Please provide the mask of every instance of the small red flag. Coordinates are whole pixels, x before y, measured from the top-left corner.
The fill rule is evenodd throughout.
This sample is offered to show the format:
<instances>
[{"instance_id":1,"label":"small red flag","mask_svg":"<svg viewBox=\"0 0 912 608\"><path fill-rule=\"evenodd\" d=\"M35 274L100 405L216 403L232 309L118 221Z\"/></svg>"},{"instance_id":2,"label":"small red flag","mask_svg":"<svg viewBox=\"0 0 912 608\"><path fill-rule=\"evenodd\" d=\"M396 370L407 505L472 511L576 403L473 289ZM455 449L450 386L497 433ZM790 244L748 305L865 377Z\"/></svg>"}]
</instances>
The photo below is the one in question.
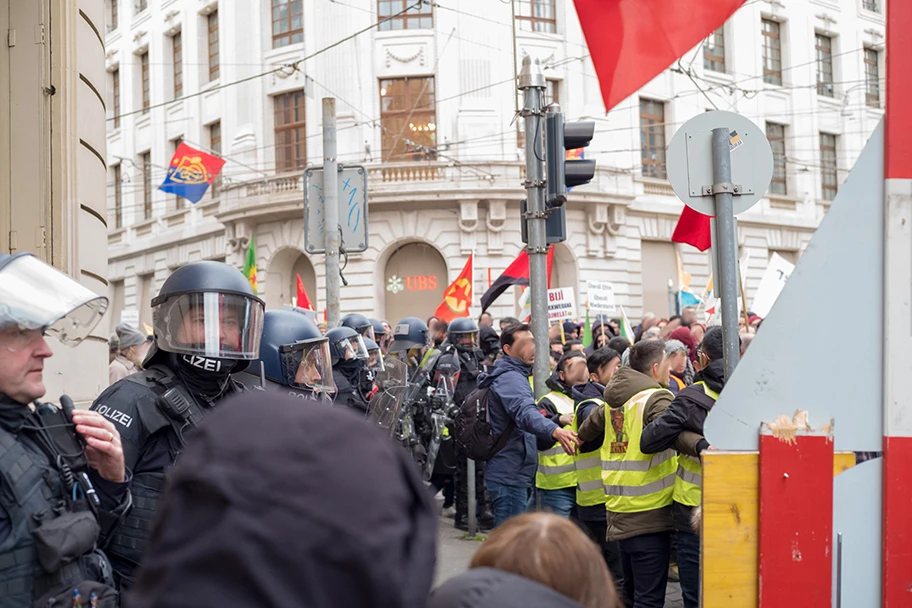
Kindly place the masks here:
<instances>
[{"instance_id":1,"label":"small red flag","mask_svg":"<svg viewBox=\"0 0 912 608\"><path fill-rule=\"evenodd\" d=\"M297 307L309 310L315 310L307 294L302 280L299 274L296 273L297 297Z\"/></svg>"},{"instance_id":2,"label":"small red flag","mask_svg":"<svg viewBox=\"0 0 912 608\"><path fill-rule=\"evenodd\" d=\"M712 243L710 216L705 215L685 205L671 238L672 242L683 243L689 244L695 247L701 251L705 251L711 247Z\"/></svg>"},{"instance_id":3,"label":"small red flag","mask_svg":"<svg viewBox=\"0 0 912 608\"><path fill-rule=\"evenodd\" d=\"M473 294L473 255L471 254L463 269L456 279L445 289L443 300L433 315L437 318L448 323L456 318L469 317Z\"/></svg>"},{"instance_id":4,"label":"small red flag","mask_svg":"<svg viewBox=\"0 0 912 608\"><path fill-rule=\"evenodd\" d=\"M606 111L610 110L651 80L720 26L743 4L744 0L575 0L576 10L600 84Z\"/></svg>"}]
</instances>

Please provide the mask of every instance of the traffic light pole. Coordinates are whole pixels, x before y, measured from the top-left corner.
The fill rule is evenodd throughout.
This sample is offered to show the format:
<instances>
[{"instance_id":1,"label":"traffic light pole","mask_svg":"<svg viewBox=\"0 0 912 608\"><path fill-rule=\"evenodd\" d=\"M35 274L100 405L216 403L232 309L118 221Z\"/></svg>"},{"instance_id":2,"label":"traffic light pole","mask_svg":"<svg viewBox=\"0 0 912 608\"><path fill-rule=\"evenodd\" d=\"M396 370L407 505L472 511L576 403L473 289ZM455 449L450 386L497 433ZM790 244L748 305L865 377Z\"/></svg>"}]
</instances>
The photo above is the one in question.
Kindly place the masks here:
<instances>
[{"instance_id":1,"label":"traffic light pole","mask_svg":"<svg viewBox=\"0 0 912 608\"><path fill-rule=\"evenodd\" d=\"M546 228L547 210L545 200L543 157L543 133L542 98L546 83L538 60L527 55L523 59L518 88L523 91L524 102L521 114L524 120L526 171L524 186L527 191L527 211L523 219L527 226L528 242L527 252L529 256L532 330L535 344L534 389L536 400L548 392L546 381L550 374L548 334L549 330L547 292L547 251Z\"/></svg>"},{"instance_id":2,"label":"traffic light pole","mask_svg":"<svg viewBox=\"0 0 912 608\"><path fill-rule=\"evenodd\" d=\"M341 315L340 308L341 277L340 270L340 239L338 215L338 167L336 155L337 141L335 98L323 98L322 103L323 133L323 173L324 177L323 192L325 218L324 231L326 297L326 322L328 328L336 328L339 324Z\"/></svg>"}]
</instances>

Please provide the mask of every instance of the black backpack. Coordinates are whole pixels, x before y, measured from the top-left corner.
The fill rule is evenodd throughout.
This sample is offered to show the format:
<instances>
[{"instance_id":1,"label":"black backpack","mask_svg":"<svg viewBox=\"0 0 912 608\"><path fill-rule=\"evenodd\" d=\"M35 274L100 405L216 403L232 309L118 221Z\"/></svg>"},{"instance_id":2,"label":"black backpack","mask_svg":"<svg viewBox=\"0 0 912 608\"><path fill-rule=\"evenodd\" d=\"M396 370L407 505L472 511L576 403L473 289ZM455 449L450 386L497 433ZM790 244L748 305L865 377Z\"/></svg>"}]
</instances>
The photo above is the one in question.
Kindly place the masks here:
<instances>
[{"instance_id":1,"label":"black backpack","mask_svg":"<svg viewBox=\"0 0 912 608\"><path fill-rule=\"evenodd\" d=\"M489 387L476 389L468 394L456 415L454 423L456 440L460 447L465 450L468 458L478 461L487 461L504 448L515 426L515 422L511 419L503 433L496 436L493 432L488 402L489 394Z\"/></svg>"}]
</instances>

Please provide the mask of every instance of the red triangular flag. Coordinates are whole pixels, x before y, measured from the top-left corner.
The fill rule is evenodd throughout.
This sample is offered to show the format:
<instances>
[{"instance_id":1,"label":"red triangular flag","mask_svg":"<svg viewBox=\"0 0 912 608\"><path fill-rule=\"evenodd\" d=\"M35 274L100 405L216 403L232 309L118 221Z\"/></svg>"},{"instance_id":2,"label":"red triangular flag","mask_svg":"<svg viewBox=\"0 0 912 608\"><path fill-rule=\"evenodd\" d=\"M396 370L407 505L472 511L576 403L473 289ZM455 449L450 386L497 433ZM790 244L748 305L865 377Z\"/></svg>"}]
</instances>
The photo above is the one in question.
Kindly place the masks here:
<instances>
[{"instance_id":1,"label":"red triangular flag","mask_svg":"<svg viewBox=\"0 0 912 608\"><path fill-rule=\"evenodd\" d=\"M315 310L307 294L302 280L299 274L296 274L297 288L297 307L310 310Z\"/></svg>"},{"instance_id":2,"label":"red triangular flag","mask_svg":"<svg viewBox=\"0 0 912 608\"><path fill-rule=\"evenodd\" d=\"M576 10L600 84L606 111L610 110L651 80L720 26L743 4L744 0L575 0Z\"/></svg>"},{"instance_id":3,"label":"red triangular flag","mask_svg":"<svg viewBox=\"0 0 912 608\"><path fill-rule=\"evenodd\" d=\"M472 275L473 261L473 255L471 254L460 275L445 289L443 300L433 315L437 318L448 323L456 318L468 317L470 313L469 309L472 303L473 285Z\"/></svg>"},{"instance_id":4,"label":"red triangular flag","mask_svg":"<svg viewBox=\"0 0 912 608\"><path fill-rule=\"evenodd\" d=\"M701 251L705 251L712 246L710 216L700 213L685 205L671 238L672 242L683 243L689 244L695 247Z\"/></svg>"}]
</instances>

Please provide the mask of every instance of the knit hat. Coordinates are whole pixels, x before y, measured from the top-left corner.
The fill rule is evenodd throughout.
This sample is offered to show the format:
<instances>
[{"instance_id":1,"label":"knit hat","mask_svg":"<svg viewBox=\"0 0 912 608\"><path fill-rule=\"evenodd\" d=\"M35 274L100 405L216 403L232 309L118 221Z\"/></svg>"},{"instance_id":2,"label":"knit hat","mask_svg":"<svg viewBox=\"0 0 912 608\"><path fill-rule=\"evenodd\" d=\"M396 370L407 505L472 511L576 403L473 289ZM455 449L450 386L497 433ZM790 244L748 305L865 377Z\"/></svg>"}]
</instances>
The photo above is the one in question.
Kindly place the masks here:
<instances>
[{"instance_id":1,"label":"knit hat","mask_svg":"<svg viewBox=\"0 0 912 608\"><path fill-rule=\"evenodd\" d=\"M665 352L668 357L675 353L681 351L688 352L688 348L680 340L674 339L670 339L665 342Z\"/></svg>"},{"instance_id":2,"label":"knit hat","mask_svg":"<svg viewBox=\"0 0 912 608\"><path fill-rule=\"evenodd\" d=\"M132 346L137 346L146 342L146 336L128 324L122 323L116 327L116 332L119 342L119 348L123 350Z\"/></svg>"}]
</instances>

